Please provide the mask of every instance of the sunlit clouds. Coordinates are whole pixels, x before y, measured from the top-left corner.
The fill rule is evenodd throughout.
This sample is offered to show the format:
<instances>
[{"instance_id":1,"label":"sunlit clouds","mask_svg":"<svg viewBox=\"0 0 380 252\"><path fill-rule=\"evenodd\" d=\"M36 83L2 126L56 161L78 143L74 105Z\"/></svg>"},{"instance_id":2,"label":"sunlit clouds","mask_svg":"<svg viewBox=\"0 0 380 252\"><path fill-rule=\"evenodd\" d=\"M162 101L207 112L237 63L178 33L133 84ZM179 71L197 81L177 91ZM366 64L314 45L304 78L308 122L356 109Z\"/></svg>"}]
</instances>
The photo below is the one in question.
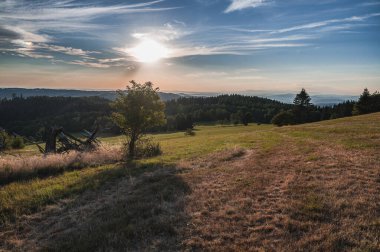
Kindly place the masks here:
<instances>
[{"instance_id":1,"label":"sunlit clouds","mask_svg":"<svg viewBox=\"0 0 380 252\"><path fill-rule=\"evenodd\" d=\"M19 0L0 0L0 86L28 86L61 87L65 86L110 89L120 88L130 79L135 78L143 81L152 80L164 90L221 90L266 89L274 87L280 90L286 90L306 84L317 90L327 87L332 90L345 90L349 92L360 92L364 85L373 90L380 89L380 50L379 46L380 6L376 0L368 0L359 3L355 0L314 2L295 0L284 1L276 0L186 0L180 1L158 0L154 1L122 0L99 1L87 0L66 0L62 1L44 0L35 1ZM243 73L245 69L260 69L260 73L255 72ZM46 76L34 74L42 69ZM67 78L66 71L74 74Z\"/></svg>"},{"instance_id":2,"label":"sunlit clouds","mask_svg":"<svg viewBox=\"0 0 380 252\"><path fill-rule=\"evenodd\" d=\"M254 8L262 6L268 4L268 0L231 0L231 3L224 12L227 13L248 8Z\"/></svg>"},{"instance_id":3,"label":"sunlit clouds","mask_svg":"<svg viewBox=\"0 0 380 252\"><path fill-rule=\"evenodd\" d=\"M128 53L132 56L138 61L140 62L151 63L156 62L161 59L163 58L167 58L169 56L170 52L168 48L167 48L162 44L154 40L145 38L139 44L134 47L130 49L126 49L126 53Z\"/></svg>"}]
</instances>

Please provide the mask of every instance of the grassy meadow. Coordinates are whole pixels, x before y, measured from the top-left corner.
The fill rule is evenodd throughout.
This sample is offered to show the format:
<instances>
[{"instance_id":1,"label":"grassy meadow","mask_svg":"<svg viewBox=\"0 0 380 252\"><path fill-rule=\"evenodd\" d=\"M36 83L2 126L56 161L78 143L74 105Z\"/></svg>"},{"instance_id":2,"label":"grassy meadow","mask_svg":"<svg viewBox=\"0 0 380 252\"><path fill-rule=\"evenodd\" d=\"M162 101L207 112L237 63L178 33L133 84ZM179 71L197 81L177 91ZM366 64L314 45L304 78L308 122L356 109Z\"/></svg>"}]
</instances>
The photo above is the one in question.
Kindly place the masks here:
<instances>
[{"instance_id":1,"label":"grassy meadow","mask_svg":"<svg viewBox=\"0 0 380 252\"><path fill-rule=\"evenodd\" d=\"M66 156L57 155L51 158L49 165L43 166L47 159L39 156L37 148L29 146L12 154L17 156L0 156L0 176L3 180L0 189L0 250L24 250L68 251L74 248L78 251L114 250L149 251L176 251L181 250L236 251L380 251L380 125L380 113L294 126L276 127L269 125L229 126L196 126L194 136L185 136L183 132L149 135L162 146L163 155L127 163L121 160L120 147L123 142L123 137L110 137L101 139L106 148L93 156L74 155Z\"/></svg>"}]
</instances>

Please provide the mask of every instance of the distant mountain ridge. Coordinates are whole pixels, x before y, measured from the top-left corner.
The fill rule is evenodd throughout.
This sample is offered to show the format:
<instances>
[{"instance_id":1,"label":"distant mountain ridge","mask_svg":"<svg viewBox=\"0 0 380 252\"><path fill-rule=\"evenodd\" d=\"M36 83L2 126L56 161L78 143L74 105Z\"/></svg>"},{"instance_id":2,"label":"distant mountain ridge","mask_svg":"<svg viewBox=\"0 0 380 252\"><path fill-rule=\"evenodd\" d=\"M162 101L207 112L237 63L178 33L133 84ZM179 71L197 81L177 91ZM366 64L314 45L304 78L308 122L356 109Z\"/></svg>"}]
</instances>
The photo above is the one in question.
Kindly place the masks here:
<instances>
[{"instance_id":1,"label":"distant mountain ridge","mask_svg":"<svg viewBox=\"0 0 380 252\"><path fill-rule=\"evenodd\" d=\"M87 97L96 96L104 98L111 100L114 100L116 96L116 91L94 91L82 90L60 89L50 89L38 88L34 89L18 88L0 88L0 99L6 98L11 99L14 95L19 96L27 97L36 96L45 96L54 97L58 96L69 97ZM171 93L159 92L161 99L165 101L179 98L181 96L177 94Z\"/></svg>"},{"instance_id":2,"label":"distant mountain ridge","mask_svg":"<svg viewBox=\"0 0 380 252\"><path fill-rule=\"evenodd\" d=\"M312 99L311 102L316 105L321 106L330 106L347 101L357 101L360 96L349 95L327 94L320 94L316 95L310 95ZM236 94L250 96L254 96L266 98L278 101L289 104L292 104L295 97L297 93L280 93L260 91L256 91L246 90L248 91L228 92L230 94ZM208 92L175 92L184 97L200 97L204 96L205 97L216 96L221 95L226 93Z\"/></svg>"},{"instance_id":3,"label":"distant mountain ridge","mask_svg":"<svg viewBox=\"0 0 380 252\"><path fill-rule=\"evenodd\" d=\"M357 101L359 97L360 96L345 95L325 94L322 94L318 95L310 95L311 99L311 101L314 105L323 106L330 106L341 103L347 101ZM293 103L294 98L297 94L287 93L285 94L268 94L258 95L269 99L280 101L284 103Z\"/></svg>"},{"instance_id":4,"label":"distant mountain ridge","mask_svg":"<svg viewBox=\"0 0 380 252\"><path fill-rule=\"evenodd\" d=\"M0 88L0 99L5 98L12 98L13 95L26 97L35 96L48 96L52 97L56 96L73 97L99 96L111 100L115 99L116 95L116 91L98 91L82 90L60 89L52 89L38 88L34 89L18 88ZM316 95L311 95L312 103L319 106L329 106L343 102L348 100L352 101L352 100L356 101L359 96L328 94L320 94ZM242 95L262 97L286 103L291 104L296 94L290 93L272 93L261 91L249 91L229 92ZM203 97L217 96L224 93L212 92L173 92L169 93L165 92L159 92L161 99L165 101L179 98L180 97L196 97L205 96Z\"/></svg>"}]
</instances>

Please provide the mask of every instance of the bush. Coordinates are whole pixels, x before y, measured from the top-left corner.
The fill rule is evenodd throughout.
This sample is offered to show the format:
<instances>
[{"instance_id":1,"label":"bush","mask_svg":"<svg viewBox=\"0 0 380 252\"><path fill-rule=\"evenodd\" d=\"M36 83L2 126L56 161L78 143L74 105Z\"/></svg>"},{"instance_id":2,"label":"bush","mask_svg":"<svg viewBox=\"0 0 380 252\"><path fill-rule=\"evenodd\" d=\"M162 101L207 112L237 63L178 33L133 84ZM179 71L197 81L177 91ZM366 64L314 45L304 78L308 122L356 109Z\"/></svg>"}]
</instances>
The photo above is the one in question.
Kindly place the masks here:
<instances>
[{"instance_id":1,"label":"bush","mask_svg":"<svg viewBox=\"0 0 380 252\"><path fill-rule=\"evenodd\" d=\"M276 125L279 126L290 125L295 123L295 117L292 111L283 111L277 114L273 117L271 122Z\"/></svg>"},{"instance_id":2,"label":"bush","mask_svg":"<svg viewBox=\"0 0 380 252\"><path fill-rule=\"evenodd\" d=\"M186 136L195 136L195 134L196 134L192 128L188 128L187 130L186 128L185 135Z\"/></svg>"},{"instance_id":3,"label":"bush","mask_svg":"<svg viewBox=\"0 0 380 252\"><path fill-rule=\"evenodd\" d=\"M11 138L5 131L0 129L0 150L2 150L9 149L11 146Z\"/></svg>"},{"instance_id":4,"label":"bush","mask_svg":"<svg viewBox=\"0 0 380 252\"><path fill-rule=\"evenodd\" d=\"M14 137L12 142L11 145L13 149L21 149L25 147L24 141L22 137L18 136Z\"/></svg>"},{"instance_id":5,"label":"bush","mask_svg":"<svg viewBox=\"0 0 380 252\"><path fill-rule=\"evenodd\" d=\"M157 156L162 154L161 146L158 142L154 142L151 138L145 138L138 141L137 142L135 148L135 158L144 158ZM128 158L129 149L128 148L129 144L127 142L125 145L125 156Z\"/></svg>"}]
</instances>

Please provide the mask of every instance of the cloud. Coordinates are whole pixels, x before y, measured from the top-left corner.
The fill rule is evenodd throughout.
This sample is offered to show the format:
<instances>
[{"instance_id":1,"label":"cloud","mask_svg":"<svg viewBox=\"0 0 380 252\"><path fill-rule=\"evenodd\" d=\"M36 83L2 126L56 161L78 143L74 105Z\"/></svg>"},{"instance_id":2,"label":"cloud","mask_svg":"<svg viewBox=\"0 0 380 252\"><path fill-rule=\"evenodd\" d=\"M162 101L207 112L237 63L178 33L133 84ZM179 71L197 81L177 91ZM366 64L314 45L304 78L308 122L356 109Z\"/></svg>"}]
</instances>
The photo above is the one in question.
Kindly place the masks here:
<instances>
[{"instance_id":1,"label":"cloud","mask_svg":"<svg viewBox=\"0 0 380 252\"><path fill-rule=\"evenodd\" d=\"M117 66L126 65L125 62L114 59L96 59L104 53L109 57L109 52L103 52L88 51L80 48L76 48L68 46L56 45L61 43L62 36L65 32L69 32L71 37L74 32L78 36L89 36L100 37L99 33L110 25L104 24L99 24L98 18L105 17L137 13L144 13L165 11L177 8L178 7L162 7L157 5L162 3L166 0L158 0L133 4L106 4L103 2L81 2L70 0L62 0L58 1L52 0L37 1L15 0L10 0L4 1L0 0L0 52L25 57L50 59L55 62L63 62L91 67L104 68L112 66ZM169 40L181 36L174 26L168 23L164 30L160 31L162 38ZM176 22L176 25L183 25L182 23ZM62 55L66 55L63 59Z\"/></svg>"},{"instance_id":2,"label":"cloud","mask_svg":"<svg viewBox=\"0 0 380 252\"><path fill-rule=\"evenodd\" d=\"M317 22L310 23L291 27L277 30L278 31L274 31L271 33L281 33L297 31L302 30L307 30L324 27L333 24L341 23L354 22L360 22L373 17L380 16L380 13L371 13L373 14L369 14L361 16L354 16L347 18L337 19L333 19Z\"/></svg>"},{"instance_id":3,"label":"cloud","mask_svg":"<svg viewBox=\"0 0 380 252\"><path fill-rule=\"evenodd\" d=\"M80 56L89 59L94 59L89 55L100 53L95 51L88 51L76 48L68 47L61 46L57 45L42 43L36 43L28 41L21 39L14 39L9 42L15 47L7 48L0 48L0 51L8 52L12 52L24 57L39 58L53 59L55 57L50 53L52 52L56 53L60 53L72 56Z\"/></svg>"},{"instance_id":4,"label":"cloud","mask_svg":"<svg viewBox=\"0 0 380 252\"><path fill-rule=\"evenodd\" d=\"M259 7L265 5L266 5L269 3L265 0L232 0L231 4L230 4L224 12L225 13L229 13L235 11L244 9L249 8L254 8Z\"/></svg>"},{"instance_id":5,"label":"cloud","mask_svg":"<svg viewBox=\"0 0 380 252\"><path fill-rule=\"evenodd\" d=\"M118 54L128 58L132 61L134 60L130 52L132 48L145 39L153 39L162 42L168 50L167 58L178 58L192 56L223 55L250 55L256 51L263 50L284 48L297 47L304 47L313 45L304 41L315 39L316 35L302 35L276 36L271 34L272 30L261 30L260 35L255 34L251 34L250 29L239 28L237 29L229 29L232 27L202 27L197 29L188 27L183 25L179 26L172 23L168 23L161 27L152 27L148 29L151 31L132 33L131 36L139 41L128 44L124 47L113 48ZM246 36L247 30L249 34ZM203 35L208 33L208 36Z\"/></svg>"},{"instance_id":6,"label":"cloud","mask_svg":"<svg viewBox=\"0 0 380 252\"><path fill-rule=\"evenodd\" d=\"M51 59L55 58L52 56L44 53L36 52L35 50L35 46L32 42L28 42L20 39L15 39L17 40L12 40L12 44L13 44L17 47L15 48L0 48L0 51L5 52L11 53L13 55L17 55L23 57L27 57L39 59L40 58Z\"/></svg>"},{"instance_id":7,"label":"cloud","mask_svg":"<svg viewBox=\"0 0 380 252\"><path fill-rule=\"evenodd\" d=\"M7 30L9 35L8 39L14 39L14 37L21 38L24 40L32 42L47 42L51 40L50 36L46 35L42 35L31 32L16 26L13 26L5 25L1 28L4 30ZM17 36L14 35L16 34Z\"/></svg>"},{"instance_id":8,"label":"cloud","mask_svg":"<svg viewBox=\"0 0 380 252\"><path fill-rule=\"evenodd\" d=\"M84 20L93 19L100 16L109 15L115 15L133 13L154 12L174 9L177 7L162 8L164 7L150 7L153 5L163 2L163 0L159 0L157 1L152 1L144 3L124 5L97 6L93 5L80 5L72 3L72 1L60 1L53 3L49 1L34 3L32 0L32 4L24 1L15 2L3 10L0 15L0 18L4 19L19 20L26 20L30 21L37 20L42 20L46 21L53 20L62 20L67 19Z\"/></svg>"},{"instance_id":9,"label":"cloud","mask_svg":"<svg viewBox=\"0 0 380 252\"><path fill-rule=\"evenodd\" d=\"M171 51L170 58L175 58L191 56L218 55L249 55L256 51L260 50L280 48L301 47L309 46L311 44L301 43L264 43L260 44L260 43L255 44L245 42L247 43L241 43L236 45L232 44L221 45L215 46L200 46L188 47L176 48Z\"/></svg>"},{"instance_id":10,"label":"cloud","mask_svg":"<svg viewBox=\"0 0 380 252\"><path fill-rule=\"evenodd\" d=\"M192 34L192 31L183 29L186 25L183 23L178 21L174 21L174 23L170 23L170 22L163 25L163 27L157 27L145 28L146 32L142 31L131 34L132 37L138 39L150 39L154 38L155 40L162 41L162 42L176 40L184 37L185 36Z\"/></svg>"},{"instance_id":11,"label":"cloud","mask_svg":"<svg viewBox=\"0 0 380 252\"><path fill-rule=\"evenodd\" d=\"M40 44L36 46L36 48L45 49L49 50L49 51L62 53L67 55L78 56L87 56L87 58L89 54L94 54L99 52L93 51L86 51L81 49L69 47L60 46L56 45L44 44Z\"/></svg>"},{"instance_id":12,"label":"cloud","mask_svg":"<svg viewBox=\"0 0 380 252\"><path fill-rule=\"evenodd\" d=\"M18 39L20 38L20 34L14 31L13 30L6 27L0 26L0 41L3 40L8 40L6 41L13 39Z\"/></svg>"},{"instance_id":13,"label":"cloud","mask_svg":"<svg viewBox=\"0 0 380 252\"><path fill-rule=\"evenodd\" d=\"M111 67L109 65L95 62L90 62L78 60L73 60L75 61L65 62L66 63L78 65L89 67L96 68L107 68Z\"/></svg>"}]
</instances>

